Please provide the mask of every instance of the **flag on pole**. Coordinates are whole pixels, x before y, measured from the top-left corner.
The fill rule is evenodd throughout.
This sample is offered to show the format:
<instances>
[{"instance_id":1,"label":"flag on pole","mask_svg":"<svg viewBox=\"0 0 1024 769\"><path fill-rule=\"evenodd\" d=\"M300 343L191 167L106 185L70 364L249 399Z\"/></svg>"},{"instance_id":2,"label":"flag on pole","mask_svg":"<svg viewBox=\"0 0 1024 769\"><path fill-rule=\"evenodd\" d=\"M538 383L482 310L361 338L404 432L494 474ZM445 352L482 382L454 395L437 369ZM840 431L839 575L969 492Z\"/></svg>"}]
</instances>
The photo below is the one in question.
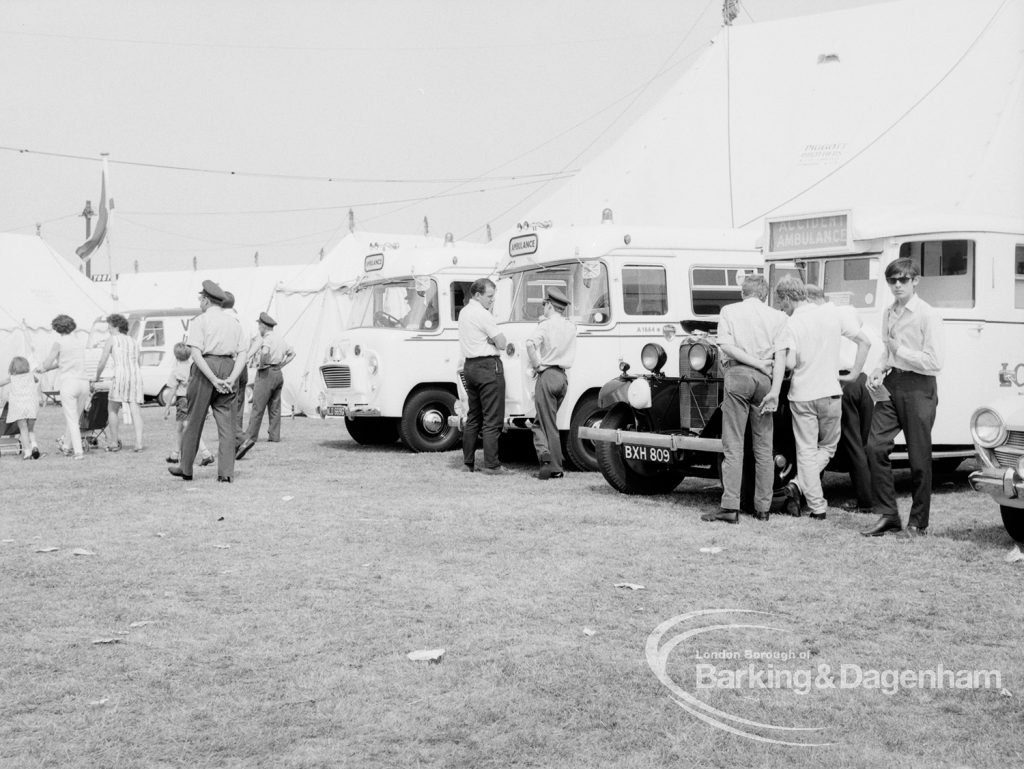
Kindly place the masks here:
<instances>
[{"instance_id":1,"label":"flag on pole","mask_svg":"<svg viewBox=\"0 0 1024 769\"><path fill-rule=\"evenodd\" d=\"M107 170L106 159L104 159L101 180L101 195L96 227L90 238L76 249L76 254L83 260L88 260L96 249L103 243L107 235L108 215L108 207L106 187L107 177Z\"/></svg>"}]
</instances>

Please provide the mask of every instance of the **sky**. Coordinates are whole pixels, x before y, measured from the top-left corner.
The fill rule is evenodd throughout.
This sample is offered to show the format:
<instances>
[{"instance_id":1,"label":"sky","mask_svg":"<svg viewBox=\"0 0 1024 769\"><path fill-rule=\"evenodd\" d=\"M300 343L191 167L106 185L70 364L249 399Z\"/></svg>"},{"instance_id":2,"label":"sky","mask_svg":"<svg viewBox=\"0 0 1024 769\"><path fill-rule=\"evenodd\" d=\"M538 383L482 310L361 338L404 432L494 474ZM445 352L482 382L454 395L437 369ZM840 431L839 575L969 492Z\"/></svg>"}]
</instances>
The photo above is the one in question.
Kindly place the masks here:
<instances>
[{"instance_id":1,"label":"sky","mask_svg":"<svg viewBox=\"0 0 1024 769\"><path fill-rule=\"evenodd\" d=\"M0 80L5 106L0 128L0 232L40 235L76 265L75 248L85 240L84 201L99 207L101 153L109 153L108 197L114 200L109 243L94 254L93 273L240 267L259 264L301 264L316 261L348 232L350 209L357 231L444 235L480 243L497 236L609 144L691 65L722 27L721 0L224 0L94 0L88 4L54 0L0 0ZM734 24L741 25L865 5L878 0L745 0Z\"/></svg>"}]
</instances>

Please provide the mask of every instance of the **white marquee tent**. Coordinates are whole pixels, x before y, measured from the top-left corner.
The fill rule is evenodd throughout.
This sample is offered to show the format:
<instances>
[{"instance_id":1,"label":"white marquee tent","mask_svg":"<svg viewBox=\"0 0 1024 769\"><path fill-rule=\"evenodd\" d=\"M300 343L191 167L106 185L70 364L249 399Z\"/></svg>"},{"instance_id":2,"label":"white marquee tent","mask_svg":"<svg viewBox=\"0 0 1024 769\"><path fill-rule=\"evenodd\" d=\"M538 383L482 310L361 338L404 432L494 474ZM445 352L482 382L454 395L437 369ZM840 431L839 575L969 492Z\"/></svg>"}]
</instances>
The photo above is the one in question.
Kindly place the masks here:
<instances>
[{"instance_id":1,"label":"white marquee tent","mask_svg":"<svg viewBox=\"0 0 1024 769\"><path fill-rule=\"evenodd\" d=\"M556 225L597 224L608 207L618 224L762 229L765 217L849 209L869 207L891 211L898 208L1019 218L1024 208L1024 0L900 0L818 15L724 28L697 62L611 146L529 214L528 220L552 220Z\"/></svg>"},{"instance_id":2,"label":"white marquee tent","mask_svg":"<svg viewBox=\"0 0 1024 769\"><path fill-rule=\"evenodd\" d=\"M110 297L39 237L13 234L0 234L0 367L6 375L11 358L17 355L28 358L32 364L39 364L48 354L55 336L50 326L52 319L59 314L67 314L75 320L79 328L77 334L87 334L93 320L111 309ZM53 389L52 376L44 382L45 389Z\"/></svg>"}]
</instances>

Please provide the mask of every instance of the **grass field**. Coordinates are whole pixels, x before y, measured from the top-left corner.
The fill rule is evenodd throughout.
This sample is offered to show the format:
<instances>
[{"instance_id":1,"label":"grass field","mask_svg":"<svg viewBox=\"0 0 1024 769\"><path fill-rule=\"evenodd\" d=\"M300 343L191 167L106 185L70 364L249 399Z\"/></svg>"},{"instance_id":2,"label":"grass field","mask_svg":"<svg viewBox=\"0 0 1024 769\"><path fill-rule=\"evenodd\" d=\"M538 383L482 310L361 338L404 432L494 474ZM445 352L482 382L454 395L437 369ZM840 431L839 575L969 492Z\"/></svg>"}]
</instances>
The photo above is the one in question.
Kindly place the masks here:
<instances>
[{"instance_id":1,"label":"grass field","mask_svg":"<svg viewBox=\"0 0 1024 769\"><path fill-rule=\"evenodd\" d=\"M1010 547L992 500L970 491L963 473L947 478L935 490L930 537L865 539L856 533L871 521L831 508L826 522L781 517L732 526L698 521L718 500L714 483L691 479L666 498L639 498L617 495L598 474L568 473L562 481L536 482L524 460L502 479L458 472L459 454L425 455L354 445L339 421L286 420L281 444L260 443L238 466L235 484L217 484L215 468L197 468L194 483L171 478L164 461L173 426L146 408L146 452L94 453L76 463L52 453L62 418L52 406L41 413L40 433L47 456L37 462L1 458L0 547L0 767L41 767L1010 767L1024 762L1023 564L1003 561ZM962 689L904 685L892 693L834 678L800 693L803 672L823 666L869 671L998 670L999 686ZM699 688L698 664L715 664L716 675L753 665L791 676L792 686ZM685 619L661 640L679 642L662 666L676 693L659 681L644 651L660 624L682 614L718 609L734 611ZM762 740L725 731L693 715L680 691L757 727L719 716L714 719ZM445 648L440 664L409 661L409 651ZM826 492L838 500L849 492L844 476L828 476ZM764 653L775 661L750 663L745 655ZM782 731L770 726L806 726L816 731Z\"/></svg>"}]
</instances>

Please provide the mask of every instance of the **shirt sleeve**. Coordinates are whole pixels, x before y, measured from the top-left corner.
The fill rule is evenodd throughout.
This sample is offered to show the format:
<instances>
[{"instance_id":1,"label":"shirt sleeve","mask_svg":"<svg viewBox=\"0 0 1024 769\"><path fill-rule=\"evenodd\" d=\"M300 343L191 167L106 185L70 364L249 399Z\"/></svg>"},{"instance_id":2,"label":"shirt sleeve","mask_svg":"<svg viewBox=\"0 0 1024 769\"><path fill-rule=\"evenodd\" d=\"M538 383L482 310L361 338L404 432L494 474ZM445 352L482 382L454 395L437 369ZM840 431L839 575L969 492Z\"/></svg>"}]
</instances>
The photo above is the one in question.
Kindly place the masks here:
<instances>
[{"instance_id":1,"label":"shirt sleeve","mask_svg":"<svg viewBox=\"0 0 1024 769\"><path fill-rule=\"evenodd\" d=\"M855 310L849 307L840 307L838 314L840 322L840 328L842 335L850 339L856 338L862 328L862 323Z\"/></svg>"},{"instance_id":2,"label":"shirt sleeve","mask_svg":"<svg viewBox=\"0 0 1024 769\"><path fill-rule=\"evenodd\" d=\"M187 342L190 347L197 348L200 352L205 349L206 339L205 317L201 315L191 321L189 325Z\"/></svg>"},{"instance_id":3,"label":"shirt sleeve","mask_svg":"<svg viewBox=\"0 0 1024 769\"><path fill-rule=\"evenodd\" d=\"M492 339L502 332L501 331L496 320L492 314L485 309L479 315L481 328L483 329L487 337Z\"/></svg>"},{"instance_id":4,"label":"shirt sleeve","mask_svg":"<svg viewBox=\"0 0 1024 769\"><path fill-rule=\"evenodd\" d=\"M930 375L937 375L941 370L944 358L943 331L941 321L936 314L929 308L922 313L921 334L921 350L915 350L905 345L901 345L896 352L898 356L908 361Z\"/></svg>"},{"instance_id":5,"label":"shirt sleeve","mask_svg":"<svg viewBox=\"0 0 1024 769\"><path fill-rule=\"evenodd\" d=\"M726 344L736 346L733 329L730 318L723 308L718 325L717 332L717 340L720 346Z\"/></svg>"}]
</instances>

